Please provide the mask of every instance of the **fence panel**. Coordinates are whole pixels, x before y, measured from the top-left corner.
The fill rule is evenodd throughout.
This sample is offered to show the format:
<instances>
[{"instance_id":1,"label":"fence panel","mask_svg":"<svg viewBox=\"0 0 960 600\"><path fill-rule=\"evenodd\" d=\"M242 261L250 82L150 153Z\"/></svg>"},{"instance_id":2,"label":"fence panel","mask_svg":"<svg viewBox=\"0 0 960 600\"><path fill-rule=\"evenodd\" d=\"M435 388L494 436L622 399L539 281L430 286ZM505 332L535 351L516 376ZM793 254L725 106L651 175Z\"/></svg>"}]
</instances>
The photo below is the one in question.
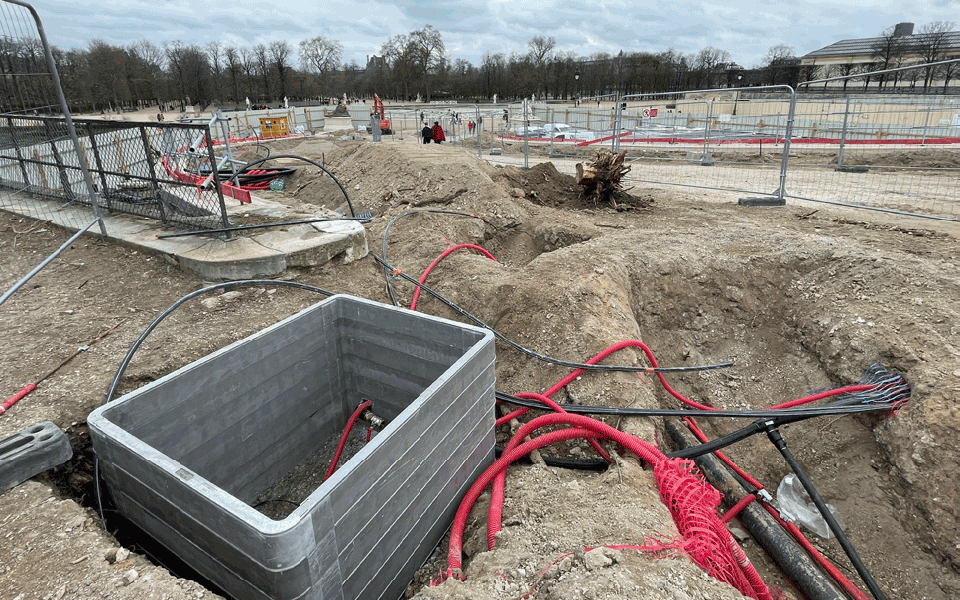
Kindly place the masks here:
<instances>
[{"instance_id":1,"label":"fence panel","mask_svg":"<svg viewBox=\"0 0 960 600\"><path fill-rule=\"evenodd\" d=\"M960 219L960 107L949 98L935 95L915 96L849 94L832 98L802 98L797 101L795 129L786 188L787 198L853 206L946 219Z\"/></svg>"},{"instance_id":2,"label":"fence panel","mask_svg":"<svg viewBox=\"0 0 960 600\"><path fill-rule=\"evenodd\" d=\"M42 153L50 164L41 174L34 171L33 176L46 178L45 188L62 187L62 197L83 204L84 210L59 211L56 204L43 205L36 215L40 220L52 220L58 216L58 222L69 228L78 230L87 227L91 220L99 218L98 204L89 177L81 171L76 177L70 177L66 165L77 164L77 145L76 136L62 92L50 48L45 38L38 16L31 6L15 0L3 0L0 4L0 62L3 66L3 76L0 80L0 146L3 156L0 163L6 173L12 165L19 164L20 176L11 181L24 180L29 176L29 161L34 160L33 152ZM15 210L21 199L17 194L0 193L0 208ZM56 115L55 120L30 120L26 117ZM11 185L4 183L4 188L10 191ZM100 220L101 234L106 232Z\"/></svg>"},{"instance_id":3,"label":"fence panel","mask_svg":"<svg viewBox=\"0 0 960 600\"><path fill-rule=\"evenodd\" d=\"M62 118L25 116L7 117L0 124L0 139L10 140L0 148L0 187L25 193L17 194L13 211L41 218L52 209L58 214L48 216L60 225L64 207L90 204L89 196L76 194L75 190L82 186L85 172L90 172L102 210L109 213L120 212L159 220L165 224L190 229L221 228L229 225L221 189L219 171L210 167L216 163L208 126L177 123L140 123L87 119L73 121L78 133L80 156L70 150L73 144L48 134L62 126Z\"/></svg>"},{"instance_id":4,"label":"fence panel","mask_svg":"<svg viewBox=\"0 0 960 600\"><path fill-rule=\"evenodd\" d=\"M594 150L616 148L625 152L632 168L626 182L681 186L729 191L783 201L787 199L836 204L941 219L960 220L960 104L943 95L822 95L796 95L787 87L733 88L623 97L610 101L555 104L510 105L510 126L501 125L497 147L502 156L488 157L491 162L520 165L555 159L559 171L573 174L572 160L589 160ZM572 125L575 132L562 138L537 136L537 128L550 122ZM516 134L527 116L534 133L526 138Z\"/></svg>"}]
</instances>

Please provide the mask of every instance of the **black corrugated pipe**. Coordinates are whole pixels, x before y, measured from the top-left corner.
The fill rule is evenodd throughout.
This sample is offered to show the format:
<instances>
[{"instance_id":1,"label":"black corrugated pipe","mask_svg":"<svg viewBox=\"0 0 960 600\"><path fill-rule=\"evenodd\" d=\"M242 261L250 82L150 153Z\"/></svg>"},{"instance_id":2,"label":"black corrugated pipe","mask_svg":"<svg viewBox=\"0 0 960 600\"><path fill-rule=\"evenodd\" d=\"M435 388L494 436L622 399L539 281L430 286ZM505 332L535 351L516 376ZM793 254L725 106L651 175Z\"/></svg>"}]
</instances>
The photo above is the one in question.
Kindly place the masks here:
<instances>
[{"instance_id":1,"label":"black corrugated pipe","mask_svg":"<svg viewBox=\"0 0 960 600\"><path fill-rule=\"evenodd\" d=\"M738 518L754 538L809 600L847 600L847 598L783 529L776 520L754 501L740 511ZM728 505L732 506L749 494L721 461L711 454L705 454L694 459L708 481L723 494ZM678 446L685 448L699 445L699 441L692 436L683 425L675 421L666 421L667 432Z\"/></svg>"},{"instance_id":2,"label":"black corrugated pipe","mask_svg":"<svg viewBox=\"0 0 960 600\"><path fill-rule=\"evenodd\" d=\"M787 447L785 441L776 426L771 422L767 430L768 438L777 448L799 480L817 508L858 573L876 600L887 600L886 595L882 591L840 526L836 518L829 509L814 486L812 481L805 473L796 459Z\"/></svg>"}]
</instances>

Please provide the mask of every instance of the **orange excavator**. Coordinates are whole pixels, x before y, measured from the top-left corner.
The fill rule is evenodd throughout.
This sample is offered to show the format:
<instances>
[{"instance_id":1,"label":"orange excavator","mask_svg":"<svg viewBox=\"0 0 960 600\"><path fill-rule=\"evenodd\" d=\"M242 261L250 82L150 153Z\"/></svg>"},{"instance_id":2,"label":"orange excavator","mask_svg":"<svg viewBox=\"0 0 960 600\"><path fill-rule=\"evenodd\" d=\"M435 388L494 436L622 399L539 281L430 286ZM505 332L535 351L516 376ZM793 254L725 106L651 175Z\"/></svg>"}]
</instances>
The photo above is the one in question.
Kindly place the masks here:
<instances>
[{"instance_id":1,"label":"orange excavator","mask_svg":"<svg viewBox=\"0 0 960 600\"><path fill-rule=\"evenodd\" d=\"M384 107L383 103L377 94L373 94L374 114L379 118L381 133L388 135L392 134L391 121L385 117Z\"/></svg>"}]
</instances>

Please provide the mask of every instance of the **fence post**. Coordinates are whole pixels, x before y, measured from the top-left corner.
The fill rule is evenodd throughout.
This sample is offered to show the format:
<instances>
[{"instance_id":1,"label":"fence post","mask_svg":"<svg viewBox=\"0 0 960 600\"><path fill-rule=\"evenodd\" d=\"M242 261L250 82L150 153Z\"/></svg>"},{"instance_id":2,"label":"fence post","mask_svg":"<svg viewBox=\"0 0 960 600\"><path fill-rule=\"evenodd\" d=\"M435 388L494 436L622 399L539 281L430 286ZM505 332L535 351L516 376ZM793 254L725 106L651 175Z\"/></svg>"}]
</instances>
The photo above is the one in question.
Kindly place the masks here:
<instances>
[{"instance_id":1,"label":"fence post","mask_svg":"<svg viewBox=\"0 0 960 600\"><path fill-rule=\"evenodd\" d=\"M780 185L777 194L778 199L781 204L785 204L785 187L789 158L789 153L790 149L798 95L796 90L789 88L791 93L791 98L789 106L785 136L781 166L780 179Z\"/></svg>"},{"instance_id":2,"label":"fence post","mask_svg":"<svg viewBox=\"0 0 960 600\"><path fill-rule=\"evenodd\" d=\"M850 106L850 97L847 95L843 121L839 145L837 164L838 169L843 165L843 158L848 125L848 119L850 112L849 110Z\"/></svg>"},{"instance_id":3,"label":"fence post","mask_svg":"<svg viewBox=\"0 0 960 600\"><path fill-rule=\"evenodd\" d=\"M150 180L154 195L157 200L157 204L161 217L161 222L167 224L166 212L164 203L160 198L160 188L156 172L156 166L153 157L149 140L144 127L140 126L139 130L146 158L150 172Z\"/></svg>"},{"instance_id":4,"label":"fence post","mask_svg":"<svg viewBox=\"0 0 960 600\"><path fill-rule=\"evenodd\" d=\"M701 163L707 162L707 155L709 151L709 146L708 148L709 141L710 121L712 117L713 100L706 103L706 109L704 133L703 149L701 157Z\"/></svg>"},{"instance_id":5,"label":"fence post","mask_svg":"<svg viewBox=\"0 0 960 600\"><path fill-rule=\"evenodd\" d=\"M474 130L477 134L478 156L479 159L482 159L482 130L480 130L482 123L480 119L480 109L479 105L475 105L476 117L475 125Z\"/></svg>"},{"instance_id":6,"label":"fence post","mask_svg":"<svg viewBox=\"0 0 960 600\"><path fill-rule=\"evenodd\" d=\"M7 121L10 133L10 137L19 161L21 172L24 179L24 186L30 186L30 179L19 142L17 140L16 128L15 128L12 117L7 117Z\"/></svg>"},{"instance_id":7,"label":"fence post","mask_svg":"<svg viewBox=\"0 0 960 600\"><path fill-rule=\"evenodd\" d=\"M203 127L203 134L205 138L209 163L211 167L211 177L215 191L219 200L222 225L223 229L228 229L230 225L222 190L218 167L213 149L212 138L209 125ZM232 237L231 232L225 232L228 239Z\"/></svg>"},{"instance_id":8,"label":"fence post","mask_svg":"<svg viewBox=\"0 0 960 600\"><path fill-rule=\"evenodd\" d=\"M929 124L930 114L933 107L928 105L927 110L925 116L924 127L923 125L922 135L921 146L925 146L925 141L927 130Z\"/></svg>"},{"instance_id":9,"label":"fence post","mask_svg":"<svg viewBox=\"0 0 960 600\"><path fill-rule=\"evenodd\" d=\"M106 194L108 187L101 155L98 146L92 124L88 123L86 129L95 160L101 184L101 188L103 192L108 211L112 211L112 206L110 198Z\"/></svg>"},{"instance_id":10,"label":"fence post","mask_svg":"<svg viewBox=\"0 0 960 600\"><path fill-rule=\"evenodd\" d=\"M529 169L529 133L530 121L528 111L527 100L525 97L522 104L524 129L524 169Z\"/></svg>"},{"instance_id":11,"label":"fence post","mask_svg":"<svg viewBox=\"0 0 960 600\"><path fill-rule=\"evenodd\" d=\"M621 103L620 98L621 98L619 90L618 90L615 95L613 132L613 138L611 144L611 150L615 152L619 151L620 143L621 117Z\"/></svg>"},{"instance_id":12,"label":"fence post","mask_svg":"<svg viewBox=\"0 0 960 600\"><path fill-rule=\"evenodd\" d=\"M57 146L57 141L50 120L43 120L48 139L50 142L51 150L58 172L61 188L65 191L70 202L75 202L77 199L69 180L63 161ZM78 162L81 154L77 152Z\"/></svg>"}]
</instances>

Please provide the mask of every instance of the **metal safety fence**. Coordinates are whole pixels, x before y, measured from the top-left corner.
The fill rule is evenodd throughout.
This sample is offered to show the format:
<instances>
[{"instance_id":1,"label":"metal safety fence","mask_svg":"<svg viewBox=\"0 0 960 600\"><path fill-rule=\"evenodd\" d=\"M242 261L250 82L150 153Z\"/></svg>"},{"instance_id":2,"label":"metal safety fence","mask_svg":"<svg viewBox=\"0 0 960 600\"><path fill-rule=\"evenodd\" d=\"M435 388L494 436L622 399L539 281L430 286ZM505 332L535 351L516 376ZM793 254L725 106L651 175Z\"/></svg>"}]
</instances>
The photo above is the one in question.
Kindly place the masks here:
<instances>
[{"instance_id":1,"label":"metal safety fence","mask_svg":"<svg viewBox=\"0 0 960 600\"><path fill-rule=\"evenodd\" d=\"M125 122L97 120L75 120L79 151L75 152L72 145L50 133L62 127L62 118L0 115L0 188L20 193L0 195L0 207L41 219L52 218L50 210L63 214L66 208L96 203L104 214L123 213L155 219L166 225L196 229L229 227L229 223L221 190L219 170L210 166L217 164L207 125ZM86 172L92 177L93 196L80 193Z\"/></svg>"},{"instance_id":2,"label":"metal safety fence","mask_svg":"<svg viewBox=\"0 0 960 600\"><path fill-rule=\"evenodd\" d=\"M573 173L575 161L586 161L601 149L625 152L632 169L625 182L691 187L736 192L774 204L791 200L826 203L943 219L960 220L960 100L940 95L849 94L833 97L802 95L805 87L822 84L824 80L801 85L799 93L788 86L772 86L694 90L677 93L603 97L572 103L516 103L509 107L488 161L527 166L532 162L554 161L561 172Z\"/></svg>"},{"instance_id":3,"label":"metal safety fence","mask_svg":"<svg viewBox=\"0 0 960 600\"><path fill-rule=\"evenodd\" d=\"M53 157L54 163L62 163L66 154L68 163L71 153L75 158L80 152L79 143L60 82L51 48L45 36L40 19L33 7L18 0L1 0L0 8L0 110L9 124L23 117L57 116L42 124L42 136L55 147L57 156ZM83 209L61 210L53 203L41 204L33 214L39 221L54 221L75 233L63 242L57 250L32 269L21 270L20 266L29 262L3 259L4 268L0 272L0 289L10 288L0 296L1 305L38 272L51 262L82 234L98 224L101 235L106 232L91 178L84 165L79 167L79 177L72 182L68 193ZM0 185L0 210L19 203L16 192L4 191ZM0 138L0 145L9 145L11 132ZM58 171L57 179L67 171Z\"/></svg>"},{"instance_id":4,"label":"metal safety fence","mask_svg":"<svg viewBox=\"0 0 960 600\"><path fill-rule=\"evenodd\" d=\"M45 37L40 19L33 7L18 0L1 0L0 5L0 62L2 69L0 84L0 127L5 127L0 144L8 148L12 142L13 124L27 138L48 140L55 154L51 159L54 163L65 160L68 164L79 151L77 137L61 87L51 49ZM105 233L91 179L81 168L66 191L73 198L81 200L86 209L58 215L60 223L71 230L89 227L92 220L98 220L101 233ZM44 220L53 220L56 207L51 204L41 208L39 215ZM52 116L48 121L35 119L27 126L20 118ZM11 202L8 194L0 195L0 209ZM67 184L55 175L52 185Z\"/></svg>"}]
</instances>

